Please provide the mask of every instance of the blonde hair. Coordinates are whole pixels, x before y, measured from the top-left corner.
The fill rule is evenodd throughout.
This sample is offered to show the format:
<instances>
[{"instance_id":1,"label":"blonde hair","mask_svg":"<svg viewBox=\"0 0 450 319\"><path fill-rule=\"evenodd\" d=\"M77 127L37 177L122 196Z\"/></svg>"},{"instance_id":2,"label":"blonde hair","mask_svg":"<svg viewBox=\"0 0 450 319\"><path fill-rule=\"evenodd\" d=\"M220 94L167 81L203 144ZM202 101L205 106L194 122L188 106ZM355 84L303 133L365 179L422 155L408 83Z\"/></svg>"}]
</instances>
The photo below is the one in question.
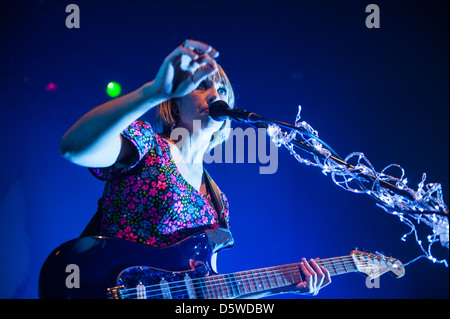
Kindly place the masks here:
<instances>
[{"instance_id":1,"label":"blonde hair","mask_svg":"<svg viewBox=\"0 0 450 319\"><path fill-rule=\"evenodd\" d=\"M177 103L178 98L173 98L168 100L167 100L157 106L157 111L155 125L156 132L165 136L169 136L173 128L179 119L179 113ZM211 140L206 151L209 152L216 146L224 142L229 138L231 125L230 120L226 119L220 128L212 135ZM213 75L209 76L209 80L223 83L227 89L228 101L228 105L232 108L234 107L235 99L234 93L230 81L220 65L218 65L218 71Z\"/></svg>"}]
</instances>

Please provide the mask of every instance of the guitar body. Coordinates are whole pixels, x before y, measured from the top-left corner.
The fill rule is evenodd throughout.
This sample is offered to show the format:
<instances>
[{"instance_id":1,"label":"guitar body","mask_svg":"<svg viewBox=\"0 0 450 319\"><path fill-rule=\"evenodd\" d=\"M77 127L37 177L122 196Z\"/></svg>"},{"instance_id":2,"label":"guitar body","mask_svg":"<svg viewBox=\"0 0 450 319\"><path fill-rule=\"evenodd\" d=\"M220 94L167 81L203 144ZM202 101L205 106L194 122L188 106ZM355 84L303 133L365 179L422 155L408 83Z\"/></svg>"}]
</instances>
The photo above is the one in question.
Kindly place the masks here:
<instances>
[{"instance_id":1,"label":"guitar body","mask_svg":"<svg viewBox=\"0 0 450 319\"><path fill-rule=\"evenodd\" d=\"M168 295L164 290L164 282L186 280L186 273L189 278L203 277L211 272L210 262L212 254L212 250L205 232L186 239L176 244L162 248L156 248L120 239L96 236L79 238L66 242L54 250L46 260L41 270L39 281L39 298L50 299L90 299L115 298L113 290L108 296L108 288L119 286L134 288L140 284L145 285L158 285L159 292L155 298L189 298L193 292L185 290L177 294ZM191 262L196 260L201 266L192 271Z\"/></svg>"}]
</instances>

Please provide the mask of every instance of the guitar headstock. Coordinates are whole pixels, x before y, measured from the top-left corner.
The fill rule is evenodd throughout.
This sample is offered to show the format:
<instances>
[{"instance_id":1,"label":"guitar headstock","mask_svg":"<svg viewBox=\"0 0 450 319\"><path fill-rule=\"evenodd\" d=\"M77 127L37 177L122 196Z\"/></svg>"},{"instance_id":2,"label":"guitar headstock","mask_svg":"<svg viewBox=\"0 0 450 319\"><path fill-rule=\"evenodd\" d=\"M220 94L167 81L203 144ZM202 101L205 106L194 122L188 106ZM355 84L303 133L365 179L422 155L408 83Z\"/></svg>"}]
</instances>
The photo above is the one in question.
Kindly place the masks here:
<instances>
[{"instance_id":1,"label":"guitar headstock","mask_svg":"<svg viewBox=\"0 0 450 319\"><path fill-rule=\"evenodd\" d=\"M389 272L395 277L399 278L404 275L405 271L403 264L397 259L376 254L364 252L354 250L350 253L356 265L358 271L368 276L372 279L380 276L385 273Z\"/></svg>"}]
</instances>

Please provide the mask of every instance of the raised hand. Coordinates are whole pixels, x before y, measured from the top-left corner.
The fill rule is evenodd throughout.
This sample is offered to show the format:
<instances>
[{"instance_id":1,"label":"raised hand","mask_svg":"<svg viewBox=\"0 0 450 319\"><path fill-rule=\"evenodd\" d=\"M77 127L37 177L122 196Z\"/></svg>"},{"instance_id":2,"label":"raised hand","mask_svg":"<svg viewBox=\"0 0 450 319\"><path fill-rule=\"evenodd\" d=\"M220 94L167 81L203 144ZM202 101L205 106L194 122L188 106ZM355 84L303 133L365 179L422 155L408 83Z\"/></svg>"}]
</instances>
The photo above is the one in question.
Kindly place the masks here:
<instances>
[{"instance_id":1,"label":"raised hand","mask_svg":"<svg viewBox=\"0 0 450 319\"><path fill-rule=\"evenodd\" d=\"M215 58L219 55L218 51L205 43L193 40L187 40L166 57L158 72L153 84L159 93L168 99L172 98L185 96L192 91L207 77L217 72L218 68Z\"/></svg>"}]
</instances>

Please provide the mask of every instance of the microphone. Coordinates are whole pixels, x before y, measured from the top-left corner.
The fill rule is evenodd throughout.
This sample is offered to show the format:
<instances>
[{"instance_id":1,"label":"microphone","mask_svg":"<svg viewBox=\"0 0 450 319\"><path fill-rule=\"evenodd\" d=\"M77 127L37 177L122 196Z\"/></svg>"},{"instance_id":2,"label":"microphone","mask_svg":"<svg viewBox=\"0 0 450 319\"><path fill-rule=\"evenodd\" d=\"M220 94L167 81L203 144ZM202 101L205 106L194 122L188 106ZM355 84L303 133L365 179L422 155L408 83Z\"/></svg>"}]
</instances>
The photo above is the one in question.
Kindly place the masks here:
<instances>
[{"instance_id":1,"label":"microphone","mask_svg":"<svg viewBox=\"0 0 450 319\"><path fill-rule=\"evenodd\" d=\"M222 121L229 118L237 122L252 123L258 123L263 119L258 115L251 112L247 112L246 110L235 108L231 109L227 103L221 100L219 100L212 103L209 108L209 113L210 117L217 121Z\"/></svg>"}]
</instances>

